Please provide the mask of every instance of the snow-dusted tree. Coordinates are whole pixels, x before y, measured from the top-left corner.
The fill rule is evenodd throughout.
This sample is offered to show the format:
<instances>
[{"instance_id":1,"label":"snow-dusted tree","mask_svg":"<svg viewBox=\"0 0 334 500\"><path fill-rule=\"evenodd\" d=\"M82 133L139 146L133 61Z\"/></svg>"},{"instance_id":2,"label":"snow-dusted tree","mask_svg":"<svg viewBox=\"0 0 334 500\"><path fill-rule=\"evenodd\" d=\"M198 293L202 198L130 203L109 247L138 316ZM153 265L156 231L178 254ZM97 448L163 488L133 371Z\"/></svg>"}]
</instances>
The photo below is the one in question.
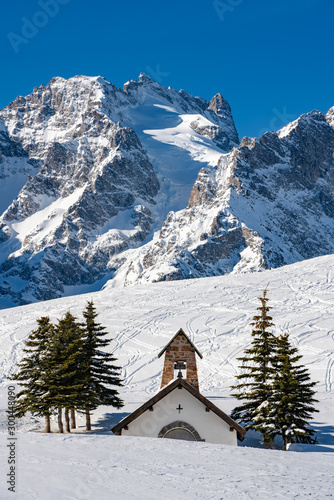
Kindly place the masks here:
<instances>
[{"instance_id":1,"label":"snow-dusted tree","mask_svg":"<svg viewBox=\"0 0 334 500\"><path fill-rule=\"evenodd\" d=\"M269 314L270 307L268 306L267 287L260 299L261 305L257 309L260 313L255 315L251 324L253 326L251 347L244 350L244 356L237 359L242 362L241 369L241 373L236 376L239 383L231 387L236 391L233 395L239 400L245 401L233 410L231 417L243 425L246 430L252 429L258 431L262 434L266 447L271 447L275 432L271 415L268 407L268 403L272 393L273 366L272 361L275 354L276 338L270 330L273 325L272 318Z\"/></svg>"},{"instance_id":2,"label":"snow-dusted tree","mask_svg":"<svg viewBox=\"0 0 334 500\"><path fill-rule=\"evenodd\" d=\"M273 389L269 404L269 412L275 427L276 433L282 436L284 443L284 449L287 449L289 444L294 442L313 443L315 442L313 430L309 428L308 422L311 418L312 413L317 412L313 405L317 401L314 397L315 392L313 389L317 382L311 382L308 370L303 365L297 364L302 357L298 352L297 348L291 346L288 334L283 334L277 340L276 356L273 364L275 371L273 383Z\"/></svg>"},{"instance_id":3,"label":"snow-dusted tree","mask_svg":"<svg viewBox=\"0 0 334 500\"><path fill-rule=\"evenodd\" d=\"M14 413L19 418L23 417L28 411L35 415L45 417L45 432L51 432L50 416L53 404L47 383L47 371L50 360L50 343L55 333L53 324L50 323L49 317L42 317L37 320L38 327L30 333L29 337L25 342L25 347L23 350L25 356L17 365L18 372L9 379L18 382L20 386L24 387L16 396Z\"/></svg>"},{"instance_id":4,"label":"snow-dusted tree","mask_svg":"<svg viewBox=\"0 0 334 500\"><path fill-rule=\"evenodd\" d=\"M88 383L87 392L88 394L86 406L86 430L90 430L91 426L90 411L96 408L100 405L105 405L120 408L123 406L123 402L119 397L115 386L122 386L122 382L120 376L120 368L114 364L116 358L110 353L103 351L110 343L111 339L104 338L107 335L106 328L96 321L97 313L92 301L87 303L86 308L83 313L85 321L83 326L85 335L84 342L84 348L87 372L86 376Z\"/></svg>"}]
</instances>

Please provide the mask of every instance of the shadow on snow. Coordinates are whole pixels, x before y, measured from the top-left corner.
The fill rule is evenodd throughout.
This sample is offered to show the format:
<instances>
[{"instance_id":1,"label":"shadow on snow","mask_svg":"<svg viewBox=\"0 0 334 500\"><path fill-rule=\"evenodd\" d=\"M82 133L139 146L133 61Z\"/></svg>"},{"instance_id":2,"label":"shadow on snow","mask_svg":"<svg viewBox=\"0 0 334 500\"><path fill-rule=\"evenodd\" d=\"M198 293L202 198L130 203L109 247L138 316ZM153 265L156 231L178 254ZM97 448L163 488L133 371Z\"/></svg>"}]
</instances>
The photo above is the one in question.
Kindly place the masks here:
<instances>
[{"instance_id":1,"label":"shadow on snow","mask_svg":"<svg viewBox=\"0 0 334 500\"><path fill-rule=\"evenodd\" d=\"M116 412L114 413L106 413L95 422L92 426L92 432L95 433L100 433L112 430L110 429L114 426L124 418L130 414L129 412Z\"/></svg>"}]
</instances>

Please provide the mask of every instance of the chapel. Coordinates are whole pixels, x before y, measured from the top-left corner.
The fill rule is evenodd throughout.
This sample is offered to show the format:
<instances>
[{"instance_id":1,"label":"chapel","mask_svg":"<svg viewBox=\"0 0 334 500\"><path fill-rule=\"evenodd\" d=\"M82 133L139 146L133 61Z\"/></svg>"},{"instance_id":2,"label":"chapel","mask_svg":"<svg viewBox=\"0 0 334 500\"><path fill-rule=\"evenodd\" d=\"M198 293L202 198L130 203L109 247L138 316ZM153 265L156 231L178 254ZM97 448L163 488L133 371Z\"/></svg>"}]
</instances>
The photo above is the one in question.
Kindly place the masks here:
<instances>
[{"instance_id":1,"label":"chapel","mask_svg":"<svg viewBox=\"0 0 334 500\"><path fill-rule=\"evenodd\" d=\"M160 389L158 393L112 428L113 432L117 435L140 436L177 439L225 444L237 446L238 440L242 441L246 432L243 428L209 400L200 393L198 380L196 356L202 360L202 355L184 331L180 329L158 355L159 359L164 354L164 363Z\"/></svg>"}]
</instances>

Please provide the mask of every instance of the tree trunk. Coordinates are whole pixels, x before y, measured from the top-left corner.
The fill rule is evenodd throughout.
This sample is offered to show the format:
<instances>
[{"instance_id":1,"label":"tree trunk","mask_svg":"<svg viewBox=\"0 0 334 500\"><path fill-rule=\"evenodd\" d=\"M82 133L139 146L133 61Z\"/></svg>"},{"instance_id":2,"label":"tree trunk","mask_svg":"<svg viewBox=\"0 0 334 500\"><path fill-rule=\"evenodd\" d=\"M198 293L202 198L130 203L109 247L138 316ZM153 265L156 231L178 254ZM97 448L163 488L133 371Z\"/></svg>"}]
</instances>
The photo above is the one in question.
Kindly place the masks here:
<instances>
[{"instance_id":1,"label":"tree trunk","mask_svg":"<svg viewBox=\"0 0 334 500\"><path fill-rule=\"evenodd\" d=\"M88 409L86 409L86 430L89 431L91 430L91 423L90 414Z\"/></svg>"},{"instance_id":2,"label":"tree trunk","mask_svg":"<svg viewBox=\"0 0 334 500\"><path fill-rule=\"evenodd\" d=\"M288 447L288 439L286 435L284 435L284 450L287 451Z\"/></svg>"},{"instance_id":3,"label":"tree trunk","mask_svg":"<svg viewBox=\"0 0 334 500\"><path fill-rule=\"evenodd\" d=\"M269 439L264 438L264 443L267 449L272 449L272 441Z\"/></svg>"},{"instance_id":4,"label":"tree trunk","mask_svg":"<svg viewBox=\"0 0 334 500\"><path fill-rule=\"evenodd\" d=\"M50 415L45 415L45 432L47 433L51 433L51 428Z\"/></svg>"},{"instance_id":5,"label":"tree trunk","mask_svg":"<svg viewBox=\"0 0 334 500\"><path fill-rule=\"evenodd\" d=\"M76 424L75 409L71 409L70 411L71 417L71 428L74 429L76 428Z\"/></svg>"},{"instance_id":6,"label":"tree trunk","mask_svg":"<svg viewBox=\"0 0 334 500\"><path fill-rule=\"evenodd\" d=\"M70 433L71 432L70 427L69 408L65 408L65 418L66 428L66 432Z\"/></svg>"},{"instance_id":7,"label":"tree trunk","mask_svg":"<svg viewBox=\"0 0 334 500\"><path fill-rule=\"evenodd\" d=\"M60 406L58 409L58 421L59 433L64 433L64 431L62 419L62 409Z\"/></svg>"}]
</instances>

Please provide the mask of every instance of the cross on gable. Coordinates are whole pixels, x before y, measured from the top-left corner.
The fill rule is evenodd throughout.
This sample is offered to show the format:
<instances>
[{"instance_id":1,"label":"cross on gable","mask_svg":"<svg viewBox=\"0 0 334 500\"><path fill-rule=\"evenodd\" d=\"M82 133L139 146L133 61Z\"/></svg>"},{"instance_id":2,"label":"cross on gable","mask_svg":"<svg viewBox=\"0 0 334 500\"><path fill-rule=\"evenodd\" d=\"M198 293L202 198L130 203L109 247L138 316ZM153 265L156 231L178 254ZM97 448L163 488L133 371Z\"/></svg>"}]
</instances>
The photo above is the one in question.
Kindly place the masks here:
<instances>
[{"instance_id":1,"label":"cross on gable","mask_svg":"<svg viewBox=\"0 0 334 500\"><path fill-rule=\"evenodd\" d=\"M180 404L179 404L178 408L175 409L179 411L179 415L182 409L183 411L183 409Z\"/></svg>"}]
</instances>

